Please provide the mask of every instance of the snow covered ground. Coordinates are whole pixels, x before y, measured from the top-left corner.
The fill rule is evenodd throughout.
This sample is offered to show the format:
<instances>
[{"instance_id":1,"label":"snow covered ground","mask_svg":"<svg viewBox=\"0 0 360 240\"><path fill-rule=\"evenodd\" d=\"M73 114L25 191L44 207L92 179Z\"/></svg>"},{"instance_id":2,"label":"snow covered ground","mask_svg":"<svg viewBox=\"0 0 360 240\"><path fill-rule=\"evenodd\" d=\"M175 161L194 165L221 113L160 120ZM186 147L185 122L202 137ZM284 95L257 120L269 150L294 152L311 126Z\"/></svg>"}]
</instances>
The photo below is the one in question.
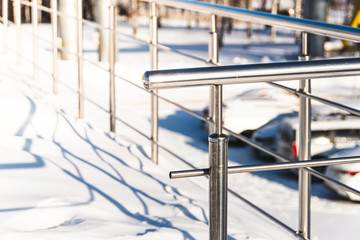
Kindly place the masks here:
<instances>
[{"instance_id":1,"label":"snow covered ground","mask_svg":"<svg viewBox=\"0 0 360 240\"><path fill-rule=\"evenodd\" d=\"M77 120L77 96L62 85L59 86L59 95L52 96L52 80L48 74L40 73L39 80L32 80L32 65L25 60L18 66L12 49L2 49L0 59L0 211L0 239L208 239L208 182L206 178L169 180L168 171L187 169L188 167L166 152L160 151L160 163L157 167L149 161L150 142L118 122L116 135L108 132L109 116L89 103L85 103L85 120ZM296 230L298 199L296 178L287 172L229 175L229 187L256 204ZM312 239L358 239L357 233L360 214L360 205L340 198L326 188L322 182L313 183L312 212ZM220 55L222 64L235 64L295 59L298 50L291 32L281 31L276 43L270 43L269 30L257 27L252 41L246 38L246 30L241 27L225 38L225 46ZM200 121L169 104L160 101L160 142L198 167L208 167L206 135L200 127ZM229 239L295 239L291 235L230 195L228 229ZM117 115L145 133L150 133L149 120L149 95L143 91L117 80ZM160 30L160 41L180 50L207 58L208 30L203 26L190 30L186 28L186 23L172 22ZM141 86L141 76L149 67L148 47L122 37L119 40L119 60L115 71ZM108 109L108 74L85 61L84 71L85 95ZM168 97L195 111L200 111L208 102L208 88L198 88L161 91L161 95ZM350 95L357 91L357 79L349 78L342 81L314 80L314 91L322 95L344 95ZM229 151L230 165L263 163L267 161L253 157L250 147L231 146ZM204 65L175 55L160 52L160 68L174 68L200 66ZM76 61L65 62L61 61L59 65L59 78L75 89L77 85ZM84 48L85 57L97 60L94 30L85 26L84 35L85 39ZM51 47L44 42L40 42L40 67L51 72ZM262 85L248 85L225 87L225 97L231 97L246 89ZM31 37L23 32L23 56L32 59ZM42 24L39 29L41 37L50 39L51 27ZM15 48L15 31L10 27L8 39L10 48ZM140 24L138 36L147 40L146 24ZM130 33L131 29L122 21L119 26L122 31ZM31 26L23 26L23 30L31 30Z\"/></svg>"}]
</instances>

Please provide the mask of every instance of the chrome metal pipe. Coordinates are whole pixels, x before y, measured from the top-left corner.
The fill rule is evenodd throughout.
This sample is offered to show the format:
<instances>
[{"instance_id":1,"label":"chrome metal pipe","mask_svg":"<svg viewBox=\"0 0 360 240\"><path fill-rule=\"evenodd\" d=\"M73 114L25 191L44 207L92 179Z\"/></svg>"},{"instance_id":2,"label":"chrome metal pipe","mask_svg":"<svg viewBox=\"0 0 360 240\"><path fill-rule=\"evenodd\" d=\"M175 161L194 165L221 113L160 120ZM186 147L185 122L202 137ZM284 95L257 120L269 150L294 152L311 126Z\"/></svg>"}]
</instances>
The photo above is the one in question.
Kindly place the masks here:
<instances>
[{"instance_id":1,"label":"chrome metal pipe","mask_svg":"<svg viewBox=\"0 0 360 240\"><path fill-rule=\"evenodd\" d=\"M289 88L289 87L282 85L274 83L270 83L270 85L280 88L294 94L299 96L303 96L311 99L339 109L343 110L356 116L359 116L360 118L360 110L347 106L343 104L338 103L334 101L332 101L313 95L308 94L298 89Z\"/></svg>"},{"instance_id":2,"label":"chrome metal pipe","mask_svg":"<svg viewBox=\"0 0 360 240\"><path fill-rule=\"evenodd\" d=\"M301 61L270 63L264 63L243 65L194 68L169 70L147 71L143 77L143 84L145 88L149 90L158 89L186 87L212 85L220 85L246 83L265 82L292 80L327 78L333 77L352 76L360 75L360 58L347 58L343 59L329 59L323 60Z\"/></svg>"},{"instance_id":3,"label":"chrome metal pipe","mask_svg":"<svg viewBox=\"0 0 360 240\"><path fill-rule=\"evenodd\" d=\"M158 50L156 45L158 44L158 23L157 10L157 6L155 2L153 2L151 3L150 14L150 45L151 68L153 70L157 70L158 68Z\"/></svg>"},{"instance_id":4,"label":"chrome metal pipe","mask_svg":"<svg viewBox=\"0 0 360 240\"><path fill-rule=\"evenodd\" d=\"M209 42L208 46L209 62L216 64L218 63L218 35L216 31L216 15L212 14L211 17L211 30L209 33Z\"/></svg>"},{"instance_id":5,"label":"chrome metal pipe","mask_svg":"<svg viewBox=\"0 0 360 240\"><path fill-rule=\"evenodd\" d=\"M109 90L110 118L110 131L115 133L116 129L116 108L115 77L115 70L116 50L117 52L115 38L116 18L115 5L112 3L110 3L109 8L109 75L110 81Z\"/></svg>"},{"instance_id":6,"label":"chrome metal pipe","mask_svg":"<svg viewBox=\"0 0 360 240\"><path fill-rule=\"evenodd\" d=\"M16 50L17 60L17 64L21 65L22 53L22 45L21 26L21 7L20 0L15 0L14 3L14 13L16 29Z\"/></svg>"},{"instance_id":7,"label":"chrome metal pipe","mask_svg":"<svg viewBox=\"0 0 360 240\"><path fill-rule=\"evenodd\" d=\"M271 13L273 14L277 14L278 12L279 4L279 0L272 0L272 4ZM271 29L271 41L275 41L276 39L276 27L272 26Z\"/></svg>"},{"instance_id":8,"label":"chrome metal pipe","mask_svg":"<svg viewBox=\"0 0 360 240\"><path fill-rule=\"evenodd\" d=\"M222 124L223 120L222 115L222 98L223 100L222 93L222 85L218 85L214 86L214 124L215 128L214 129L214 133L220 136L221 134L222 136Z\"/></svg>"},{"instance_id":9,"label":"chrome metal pipe","mask_svg":"<svg viewBox=\"0 0 360 240\"><path fill-rule=\"evenodd\" d=\"M193 169L189 170L171 171L169 174L169 178L172 179L184 178L193 177L205 176L209 175L209 168L204 168L206 169Z\"/></svg>"},{"instance_id":10,"label":"chrome metal pipe","mask_svg":"<svg viewBox=\"0 0 360 240\"><path fill-rule=\"evenodd\" d=\"M209 62L214 64L218 64L219 62L219 48L218 35L216 31L216 18L215 14L211 14L211 30L209 34L210 36L208 49L209 55ZM209 110L209 120L215 122L214 117L215 99L214 95L216 90L215 91L215 86L210 86ZM209 135L215 132L215 125L213 124L209 124Z\"/></svg>"},{"instance_id":11,"label":"chrome metal pipe","mask_svg":"<svg viewBox=\"0 0 360 240\"><path fill-rule=\"evenodd\" d=\"M286 162L263 164L252 165L236 166L228 166L228 174L232 174L254 172L284 170L300 168L304 168L325 166L329 166L341 164L360 163L360 157L347 157L345 158L324 159L318 160L299 161L293 162ZM209 175L209 168L204 168L202 169L196 169L188 170L174 171L170 172L169 177L172 179L203 176Z\"/></svg>"},{"instance_id":12,"label":"chrome metal pipe","mask_svg":"<svg viewBox=\"0 0 360 240\"><path fill-rule=\"evenodd\" d=\"M228 160L228 137L225 135L221 135L213 134L209 136L209 162L210 166L209 197L210 225L209 223L210 236L209 240L227 240L227 205L228 183L228 176L227 172Z\"/></svg>"},{"instance_id":13,"label":"chrome metal pipe","mask_svg":"<svg viewBox=\"0 0 360 240\"><path fill-rule=\"evenodd\" d=\"M52 75L53 79L53 94L58 94L58 46L58 28L57 23L58 25L57 16L57 0L51 0L51 14L52 34L52 39L53 59L53 71Z\"/></svg>"},{"instance_id":14,"label":"chrome metal pipe","mask_svg":"<svg viewBox=\"0 0 360 240\"><path fill-rule=\"evenodd\" d=\"M150 46L151 68L153 70L158 70L158 49L156 45L158 44L158 26L157 7L156 3L152 1L150 12ZM158 131L159 126L158 115L158 96L157 98L158 90L153 90L154 95L151 95L151 138L153 141L151 144L151 158L153 163L158 164L158 145L156 144L158 141Z\"/></svg>"},{"instance_id":15,"label":"chrome metal pipe","mask_svg":"<svg viewBox=\"0 0 360 240\"><path fill-rule=\"evenodd\" d=\"M154 95L152 95L151 98L151 140L152 138L151 147L151 161L156 164L158 164L158 145L156 144L159 140L159 132L158 134L159 128L158 112L159 110L158 97L157 97ZM154 94L158 94L158 90L153 90Z\"/></svg>"},{"instance_id":16,"label":"chrome metal pipe","mask_svg":"<svg viewBox=\"0 0 360 240\"><path fill-rule=\"evenodd\" d=\"M324 99L323 98L312 95L310 95L304 92L300 91L296 91L297 95L302 96L304 96L313 100L315 100L319 102L321 102L330 106L332 106L339 109L346 111L352 114L360 117L360 111L354 108L332 101Z\"/></svg>"},{"instance_id":17,"label":"chrome metal pipe","mask_svg":"<svg viewBox=\"0 0 360 240\"><path fill-rule=\"evenodd\" d=\"M38 7L37 0L32 0L32 15L33 33L33 78L34 80L38 79L38 10L37 5Z\"/></svg>"},{"instance_id":18,"label":"chrome metal pipe","mask_svg":"<svg viewBox=\"0 0 360 240\"><path fill-rule=\"evenodd\" d=\"M83 34L82 13L82 0L77 0L77 52L78 72L78 116L81 120L84 116L84 93L83 72Z\"/></svg>"},{"instance_id":19,"label":"chrome metal pipe","mask_svg":"<svg viewBox=\"0 0 360 240\"><path fill-rule=\"evenodd\" d=\"M306 239L310 239L311 201L311 177L310 173L303 168L299 168L299 233L305 237ZM299 161L306 161L311 160L311 99L304 96L300 95L299 103L299 155L298 157ZM310 60L308 54L308 37L307 33L302 32L302 55L298 57L300 61L306 61ZM311 82L310 78L305 80L300 80L299 85L300 91L310 94L311 92Z\"/></svg>"},{"instance_id":20,"label":"chrome metal pipe","mask_svg":"<svg viewBox=\"0 0 360 240\"><path fill-rule=\"evenodd\" d=\"M295 0L295 18L301 18L302 16L302 0ZM295 37L297 43L299 41L301 32L297 31L295 31Z\"/></svg>"},{"instance_id":21,"label":"chrome metal pipe","mask_svg":"<svg viewBox=\"0 0 360 240\"><path fill-rule=\"evenodd\" d=\"M321 173L318 172L312 169L307 169L311 174L322 180L335 184L343 190L347 192L353 193L354 194L360 196L360 191L348 186L343 183L331 178L328 178L325 174Z\"/></svg>"},{"instance_id":22,"label":"chrome metal pipe","mask_svg":"<svg viewBox=\"0 0 360 240\"><path fill-rule=\"evenodd\" d=\"M302 13L302 0L295 0L295 10L294 8L295 12L295 17L297 18L301 18L302 14L301 11Z\"/></svg>"},{"instance_id":23,"label":"chrome metal pipe","mask_svg":"<svg viewBox=\"0 0 360 240\"><path fill-rule=\"evenodd\" d=\"M358 42L360 41L360 29L346 26L327 23L313 20L296 18L282 15L274 15L269 13L258 11L253 11L245 9L221 5L218 5L206 2L191 0L146 0L149 2L155 2L162 5L210 14L214 14L218 16L225 17L256 23L262 24L266 23L267 25L285 28L292 30L302 31L315 34L337 38L350 40Z\"/></svg>"},{"instance_id":24,"label":"chrome metal pipe","mask_svg":"<svg viewBox=\"0 0 360 240\"><path fill-rule=\"evenodd\" d=\"M209 226L210 228L210 240L223 240L227 239L227 197L228 181L227 183L228 175L228 137L222 134L222 85L216 85L212 87L213 96L212 101L213 105L214 133L209 136L209 164L210 168L209 172L210 178L210 188L209 194L210 204L209 208L210 222Z\"/></svg>"},{"instance_id":25,"label":"chrome metal pipe","mask_svg":"<svg viewBox=\"0 0 360 240\"><path fill-rule=\"evenodd\" d=\"M77 30L78 26L78 0L58 0L58 13L59 19L58 17L59 26L58 24L59 32L59 36L61 39L61 46L59 46L59 55L61 60L77 60L78 48L78 34Z\"/></svg>"},{"instance_id":26,"label":"chrome metal pipe","mask_svg":"<svg viewBox=\"0 0 360 240\"><path fill-rule=\"evenodd\" d=\"M211 30L209 34L210 38L209 39L208 51L209 55L209 62L214 64L218 64L219 60L218 33L217 35L216 28L217 23L216 20L216 15L212 14L211 17ZM215 90L215 86L210 86L209 108L209 120L215 122L214 119L215 97L214 99ZM215 127L213 124L209 124L209 135L215 132Z\"/></svg>"}]
</instances>

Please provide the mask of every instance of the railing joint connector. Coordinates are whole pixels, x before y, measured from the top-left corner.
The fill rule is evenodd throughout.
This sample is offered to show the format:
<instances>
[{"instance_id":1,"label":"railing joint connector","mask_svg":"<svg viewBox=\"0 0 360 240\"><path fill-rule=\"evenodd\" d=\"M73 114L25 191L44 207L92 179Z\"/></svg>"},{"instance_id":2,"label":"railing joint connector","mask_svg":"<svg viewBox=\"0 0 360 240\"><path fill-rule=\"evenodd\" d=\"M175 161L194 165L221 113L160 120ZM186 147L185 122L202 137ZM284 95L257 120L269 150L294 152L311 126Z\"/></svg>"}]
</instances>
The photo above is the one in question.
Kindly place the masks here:
<instances>
[{"instance_id":1,"label":"railing joint connector","mask_svg":"<svg viewBox=\"0 0 360 240\"><path fill-rule=\"evenodd\" d=\"M298 60L301 61L310 61L311 59L311 55L309 54L301 54L298 56Z\"/></svg>"}]
</instances>

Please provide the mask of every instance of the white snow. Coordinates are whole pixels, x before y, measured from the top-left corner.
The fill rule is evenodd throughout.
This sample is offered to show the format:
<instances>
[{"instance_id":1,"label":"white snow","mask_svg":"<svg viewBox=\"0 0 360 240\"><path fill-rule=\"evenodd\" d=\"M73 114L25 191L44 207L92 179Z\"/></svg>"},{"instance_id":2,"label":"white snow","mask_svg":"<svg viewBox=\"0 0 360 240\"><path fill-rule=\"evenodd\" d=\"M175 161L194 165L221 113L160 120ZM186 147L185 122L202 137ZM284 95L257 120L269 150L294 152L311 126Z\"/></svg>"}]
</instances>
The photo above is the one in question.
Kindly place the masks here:
<instances>
[{"instance_id":1,"label":"white snow","mask_svg":"<svg viewBox=\"0 0 360 240\"><path fill-rule=\"evenodd\" d=\"M48 74L40 73L39 80L33 80L31 64L24 59L21 65L17 65L14 53L15 42L15 29L10 27L8 40L10 48L5 54L2 48L0 59L0 233L1 239L87 239L208 239L208 180L204 178L169 180L168 171L189 168L165 151L160 151L160 165L155 165L149 160L150 142L118 122L116 135L108 132L109 116L89 103L85 103L85 120L77 120L77 96L60 84L58 96L52 95L52 80ZM296 230L298 199L296 178L283 171L273 173L239 174L229 176L229 187L253 202ZM312 239L357 239L360 208L358 204L343 200L325 188L323 183L314 183L313 187L312 208ZM160 142L198 167L208 167L206 135L200 127L200 121L169 104L160 100ZM293 34L287 31L280 32L277 43L269 43L269 31L258 27L252 41L245 38L247 30L237 29L225 39L225 48L221 53L221 61L225 64L233 64L285 60L296 55L298 47L293 44ZM229 195L229 207L228 230L229 239L295 239L292 235L262 216L239 200ZM117 80L117 115L148 135L150 131L149 95L143 91ZM160 42L165 42L176 48L207 58L208 30L203 27L188 30L185 23L173 22L160 30ZM119 39L120 52L116 72L141 86L141 76L149 67L148 48L123 37ZM85 61L84 71L85 95L108 109L108 74ZM196 111L200 111L208 102L208 88L168 90L160 93ZM325 80L314 81L314 91L327 96L333 88L341 95L354 93L357 79L349 78L341 82ZM262 163L267 162L253 157L250 147L233 147L229 149L229 165ZM202 64L160 51L160 68L202 66ZM76 62L62 62L58 63L60 79L75 89L77 85ZM85 57L96 60L97 56L93 29L85 26ZM51 73L51 48L43 42L39 51L41 67ZM225 96L230 97L262 84L225 87ZM32 59L31 37L23 32L23 56ZM40 25L40 33L50 38L50 25ZM139 37L147 38L147 31L140 21ZM119 27L125 32L132 31L124 22ZM31 26L24 25L23 30L31 30ZM329 88L319 87L325 82Z\"/></svg>"}]
</instances>

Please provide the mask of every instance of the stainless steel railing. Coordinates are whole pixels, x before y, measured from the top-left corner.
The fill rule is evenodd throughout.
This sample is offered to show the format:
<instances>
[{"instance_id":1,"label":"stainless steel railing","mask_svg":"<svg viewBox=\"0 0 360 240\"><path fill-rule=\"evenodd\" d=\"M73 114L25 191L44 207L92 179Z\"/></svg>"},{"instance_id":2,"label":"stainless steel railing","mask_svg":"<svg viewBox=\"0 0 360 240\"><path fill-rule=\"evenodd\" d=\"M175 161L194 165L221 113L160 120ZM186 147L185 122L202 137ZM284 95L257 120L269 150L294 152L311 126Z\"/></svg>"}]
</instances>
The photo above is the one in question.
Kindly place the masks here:
<instances>
[{"instance_id":1,"label":"stainless steel railing","mask_svg":"<svg viewBox=\"0 0 360 240\"><path fill-rule=\"evenodd\" d=\"M212 132L222 133L220 100L222 99L221 83L211 87L210 113L211 119L205 119L192 111L174 102L159 95L155 88L150 92L152 100L152 133L150 137L140 131L135 127L120 118L112 111L110 106L108 111L84 95L82 90L82 62L87 61L106 71L109 71L110 84L114 86L115 82L111 80L112 77L122 80L142 90L142 87L116 74L112 66L113 62L110 58L108 69L84 57L82 50L82 28L84 24L98 28L107 29L111 33L124 36L148 45L151 49L152 69L158 69L158 60L157 53L159 49L173 52L193 59L206 62L206 60L170 48L160 43L158 37L156 21L158 14L157 7L161 5L201 12L211 16L211 30L209 34L209 58L206 64L219 65L219 50L217 46L216 16L228 17L258 23L265 23L269 25L291 29L297 31L303 31L302 38L302 52L299 60L309 60L307 52L306 32L314 33L356 41L360 40L358 29L331 24L264 13L194 1L178 0L157 0L151 2L150 16L152 24L150 28L151 36L149 42L125 34L113 29L109 26L105 26L82 19L80 12L76 17L78 24L78 52L72 53L78 57L78 87L77 91L79 98L79 117L82 117L81 103L85 100L89 101L110 114L110 118L114 118L149 140L152 145L152 158L154 162L158 161L158 148L162 148L194 168L194 166L187 162L176 154L160 144L158 137L158 98L171 103L208 123L212 126ZM336 161L328 159L324 162L310 160L303 163L288 163L271 165L239 167L220 168L222 178L217 179L213 184L226 182L227 172L236 173L245 171L285 169L299 167L304 168L302 180L299 184L301 187L305 186L300 195L300 222L298 232L292 229L272 216L240 196L229 188L229 192L241 199L250 206L269 218L300 239L310 239L310 193L308 172L324 180L335 182L348 191L360 194L360 192L328 178L308 167L335 164ZM53 52L53 72L49 74L53 76L53 92L57 93L57 84L59 83L71 89L72 88L59 81L57 75L57 54L59 49L66 50L57 44L57 25L56 21L57 15L74 18L56 10L56 0L52 0L52 7L48 8L24 1L15 0L16 12L19 17L20 4L31 6L35 9L51 13L53 30L52 38ZM280 85L276 85L302 97L302 108L300 118L303 125L304 132L309 132L310 127L308 123L310 108L307 99L314 99L350 110L345 106L311 95L308 89L311 81L302 81L299 90L290 89ZM34 78L37 77L38 72L43 70L38 65L37 52L39 35L37 28L37 21L33 18L33 35L34 39L33 52ZM267 148L260 146L243 136L239 135L229 129L223 128L231 135L269 154L285 161L290 161ZM225 238L226 226L220 224L224 223L226 213L224 209L215 217L221 226L213 225L214 235L221 234L220 240ZM220 151L226 151L226 138L213 136L210 145L214 152ZM352 75L358 73L355 67L357 63L355 59L349 61L350 66L345 73L341 69L335 74L345 74ZM319 69L311 73L318 77L327 75L326 71L329 67L321 68L323 62L319 61ZM225 163L227 158L213 153L211 162L218 160ZM343 160L338 158L337 163L345 163L358 161L357 157ZM309 143L304 145L302 140L301 153L309 152ZM221 205L226 201L213 197L212 204ZM15 18L17 29L21 28L21 18ZM273 76L276 81L281 75L280 70L283 66L279 63L278 75ZM303 71L302 79L315 77ZM306 62L296 63L294 67L299 69ZM21 56L20 43L17 48L17 55ZM339 67L344 65L339 59L335 65ZM309 153L299 159L308 160ZM223 187L221 190L223 197L227 187ZM309 134L304 134L302 138L309 139ZM204 175L211 171L208 169L203 171ZM179 176L183 173L173 173L173 176ZM3 18L3 23L7 23L7 19ZM228 78L220 81L230 81ZM353 113L360 111L352 109ZM253 74L252 79L258 78ZM218 162L215 166L223 165ZM258 82L265 79L257 79ZM19 39L22 34L18 34ZM251 78L251 74L247 77ZM207 84L214 85L209 82Z\"/></svg>"},{"instance_id":2,"label":"stainless steel railing","mask_svg":"<svg viewBox=\"0 0 360 240\"><path fill-rule=\"evenodd\" d=\"M310 174L305 167L334 165L341 163L350 163L359 162L359 157L334 160L330 159L318 161L311 161L309 145L311 144L310 133L310 101L309 92L299 89L306 94L301 95L304 101L300 101L299 113L300 117L300 147L302 153L299 153L300 162L294 163L286 163L251 166L227 167L227 146L224 142L226 138L222 133L222 119L221 115L222 103L222 96L221 89L222 85L260 82L267 82L275 80L300 80L300 85L304 85L302 79L313 79L327 77L354 76L359 75L360 58L344 59L309 61L244 65L238 66L226 66L202 68L149 71L145 73L143 79L144 87L148 89L158 89L201 86L206 85L212 85L216 87L215 126L214 134L209 136L209 168L184 171L171 172L169 177L178 178L209 175L210 181L210 224L210 239L227 239L222 235L226 233L226 214L218 209L227 209L226 199L227 185L227 179L224 175L231 173L274 170L299 168L299 190L304 192L300 197L300 227L304 230L300 234L307 239L309 238L310 202L310 195L307 195L310 190ZM354 109L341 105L341 109L354 112ZM354 193L359 194L359 190L351 189Z\"/></svg>"},{"instance_id":3,"label":"stainless steel railing","mask_svg":"<svg viewBox=\"0 0 360 240\"><path fill-rule=\"evenodd\" d=\"M343 39L347 39L353 41L359 41L360 37L359 35L360 31L359 29L346 26L327 23L307 19L303 19L280 15L276 15L264 12L256 11L233 7L213 4L212 3L189 0L143 0L147 2L154 2L162 6L166 6L204 13L224 17L261 24L265 24L271 26L275 26L280 28L284 28L296 31L300 31Z\"/></svg>"},{"instance_id":4,"label":"stainless steel railing","mask_svg":"<svg viewBox=\"0 0 360 240\"><path fill-rule=\"evenodd\" d=\"M246 83L281 81L297 80L310 78L315 79L329 77L355 76L360 74L360 58L350 58L346 59L330 59L324 60L302 61L266 63L242 65L238 66L228 66L206 67L202 68L149 71L144 74L143 83L146 89L150 90L157 89L188 87L210 85L222 85Z\"/></svg>"},{"instance_id":5,"label":"stainless steel railing","mask_svg":"<svg viewBox=\"0 0 360 240\"><path fill-rule=\"evenodd\" d=\"M327 76L329 72L333 75L339 76L348 74L353 75L359 74L358 70L359 64L347 69L349 61L345 60L346 64L337 69L331 61L331 69L323 69L327 63L322 62L315 68L316 62L309 68L304 71L299 65L308 63L302 62L296 63L298 67L291 66L287 63L276 70L276 64L266 67L257 65L251 66L245 66L249 71L243 71L236 67L229 67L205 69L194 69L152 72L144 73L144 86L148 89L155 89L191 86L208 85L213 86L212 95L210 102L210 113L214 120L214 127L211 131L217 135L209 135L209 169L199 171L210 176L210 239L225 239L227 219L223 209L227 209L227 176L228 172L227 165L227 146L224 142L226 138L222 137L222 120L221 115L222 97L221 90L223 84L231 84L248 82L282 80L299 80L299 90L304 93L300 97L299 118L300 124L299 161L308 161L311 157L310 147L311 143L311 110L309 94L310 95L311 82L309 78L315 78ZM303 32L301 50L300 61L309 61L307 33L311 33L359 41L360 30L302 19L296 19L240 9L235 9L222 6L212 8L211 4L198 2L176 0L172 1L160 1L163 5L183 7L187 9L193 8L210 14L256 22L266 21L268 25L283 27ZM300 166L299 171L299 229L298 233L306 239L310 239L310 220L311 172L324 179L323 175ZM157 75L155 82L151 81L152 74ZM286 67L290 67L290 71L285 71ZM189 172L183 171L184 177ZM238 74L233 71L240 70Z\"/></svg>"}]
</instances>

